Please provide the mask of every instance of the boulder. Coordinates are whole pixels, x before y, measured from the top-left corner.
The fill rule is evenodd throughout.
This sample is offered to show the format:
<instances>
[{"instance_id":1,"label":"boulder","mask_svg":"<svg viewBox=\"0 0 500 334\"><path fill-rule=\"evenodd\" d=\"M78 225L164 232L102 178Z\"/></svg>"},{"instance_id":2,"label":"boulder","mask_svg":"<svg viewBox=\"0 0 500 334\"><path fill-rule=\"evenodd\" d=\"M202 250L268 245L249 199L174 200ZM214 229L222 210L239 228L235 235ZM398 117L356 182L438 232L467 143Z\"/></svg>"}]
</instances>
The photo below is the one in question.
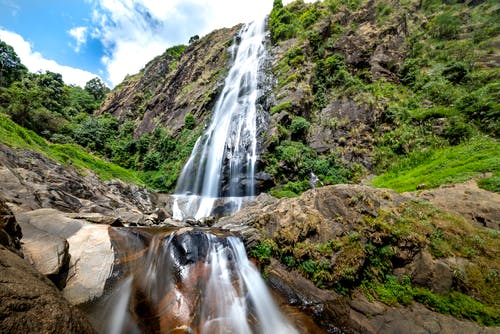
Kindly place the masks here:
<instances>
[{"instance_id":1,"label":"boulder","mask_svg":"<svg viewBox=\"0 0 500 334\"><path fill-rule=\"evenodd\" d=\"M75 215L52 209L38 209L17 214L22 227L29 231L26 242L23 246L29 259L38 270L47 275L54 275L53 279L63 290L64 296L73 304L80 304L102 296L107 279L111 276L114 260L114 254L108 232L109 226L102 224L92 224L85 220L71 218Z\"/></svg>"},{"instance_id":2,"label":"boulder","mask_svg":"<svg viewBox=\"0 0 500 334\"><path fill-rule=\"evenodd\" d=\"M457 184L444 185L437 188L411 194L416 197L424 199L441 209L459 214L470 222L477 225L497 230L500 230L500 194L492 192L479 188L475 179L463 183Z\"/></svg>"},{"instance_id":3,"label":"boulder","mask_svg":"<svg viewBox=\"0 0 500 334\"><path fill-rule=\"evenodd\" d=\"M64 288L70 258L69 251L69 244L65 239L49 233L43 230L39 229L28 223L22 223L22 227L24 232L22 249L26 260L36 268L42 274L50 278L57 287L61 289Z\"/></svg>"},{"instance_id":4,"label":"boulder","mask_svg":"<svg viewBox=\"0 0 500 334\"><path fill-rule=\"evenodd\" d=\"M46 277L39 273L30 265L17 255L0 245L0 275L1 279L0 290L0 332L5 333L95 333L90 323L81 312L70 304Z\"/></svg>"}]
</instances>

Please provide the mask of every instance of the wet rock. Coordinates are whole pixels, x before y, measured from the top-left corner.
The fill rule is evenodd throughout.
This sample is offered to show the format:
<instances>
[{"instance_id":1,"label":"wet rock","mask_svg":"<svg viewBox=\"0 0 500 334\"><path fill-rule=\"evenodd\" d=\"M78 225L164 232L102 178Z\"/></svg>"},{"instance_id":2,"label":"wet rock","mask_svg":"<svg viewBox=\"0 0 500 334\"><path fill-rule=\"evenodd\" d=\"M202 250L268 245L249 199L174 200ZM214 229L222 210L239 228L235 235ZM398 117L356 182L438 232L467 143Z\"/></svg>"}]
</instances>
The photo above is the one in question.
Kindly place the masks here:
<instances>
[{"instance_id":1,"label":"wet rock","mask_svg":"<svg viewBox=\"0 0 500 334\"><path fill-rule=\"evenodd\" d=\"M267 191L275 185L274 181L271 176L270 174L263 172L260 172L256 173L255 178L257 193L261 193Z\"/></svg>"},{"instance_id":2,"label":"wet rock","mask_svg":"<svg viewBox=\"0 0 500 334\"><path fill-rule=\"evenodd\" d=\"M0 275L1 279L0 290L0 332L7 333L94 333L94 330L83 314L77 309L70 305L48 279L38 272L24 260L0 245Z\"/></svg>"},{"instance_id":3,"label":"wet rock","mask_svg":"<svg viewBox=\"0 0 500 334\"><path fill-rule=\"evenodd\" d=\"M288 270L282 265L273 259L267 268L268 278L268 283L286 299L290 305L298 306L313 316L316 322L329 332L334 333L356 333L349 324L349 308L347 304L347 299L332 291L322 290L318 288L310 281L304 280L298 272ZM335 318L335 323L330 320Z\"/></svg>"}]
</instances>

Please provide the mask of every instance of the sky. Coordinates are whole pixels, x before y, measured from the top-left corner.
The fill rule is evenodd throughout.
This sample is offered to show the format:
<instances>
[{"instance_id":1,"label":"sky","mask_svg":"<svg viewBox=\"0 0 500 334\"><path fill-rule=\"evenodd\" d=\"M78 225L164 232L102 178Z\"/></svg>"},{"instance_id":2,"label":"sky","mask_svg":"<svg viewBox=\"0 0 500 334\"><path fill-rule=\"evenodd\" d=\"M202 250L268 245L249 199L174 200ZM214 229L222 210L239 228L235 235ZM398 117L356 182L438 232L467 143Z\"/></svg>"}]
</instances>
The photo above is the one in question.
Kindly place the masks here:
<instances>
[{"instance_id":1,"label":"sky","mask_svg":"<svg viewBox=\"0 0 500 334\"><path fill-rule=\"evenodd\" d=\"M62 74L65 83L83 86L88 81L98 75L111 89L121 82L127 74L135 74L149 61L162 53L169 47L180 44L188 44L189 38L195 35L203 36L216 29L252 21L257 16L269 14L273 0L46 0L0 0L0 39L13 47L23 63L32 72L48 70Z\"/></svg>"}]
</instances>

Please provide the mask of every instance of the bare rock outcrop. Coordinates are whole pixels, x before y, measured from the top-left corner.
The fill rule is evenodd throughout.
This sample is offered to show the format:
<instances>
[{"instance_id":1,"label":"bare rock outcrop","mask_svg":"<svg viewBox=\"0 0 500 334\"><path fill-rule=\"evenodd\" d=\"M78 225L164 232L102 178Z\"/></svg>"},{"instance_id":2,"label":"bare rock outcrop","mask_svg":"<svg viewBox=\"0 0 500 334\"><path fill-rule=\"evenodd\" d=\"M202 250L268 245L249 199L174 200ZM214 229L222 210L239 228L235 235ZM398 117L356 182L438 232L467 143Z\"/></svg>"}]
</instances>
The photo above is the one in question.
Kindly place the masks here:
<instances>
[{"instance_id":1,"label":"bare rock outcrop","mask_svg":"<svg viewBox=\"0 0 500 334\"><path fill-rule=\"evenodd\" d=\"M21 239L23 235L20 227L16 220L14 215L2 197L0 197L0 245L2 245L14 252L15 252L21 255L20 249L21 245L20 239Z\"/></svg>"},{"instance_id":2,"label":"bare rock outcrop","mask_svg":"<svg viewBox=\"0 0 500 334\"><path fill-rule=\"evenodd\" d=\"M180 58L175 60L168 51L148 63L142 71L134 76L126 78L124 82L107 96L100 109L100 113L106 112L123 120L137 120L138 124L135 131L136 136L151 132L158 126L168 128L175 132L184 127L186 114L191 114L195 116L197 125L203 124L215 103L223 82L225 74L230 62L228 49L232 43L240 26L217 30L188 46Z\"/></svg>"},{"instance_id":3,"label":"bare rock outcrop","mask_svg":"<svg viewBox=\"0 0 500 334\"><path fill-rule=\"evenodd\" d=\"M84 315L67 301L48 278L39 272L20 256L19 241L21 234L21 229L12 213L4 201L0 197L0 232L9 238L1 239L0 250L0 332L5 333L94 333L94 329ZM65 249L57 249L61 244L51 240L46 244L50 249L40 249L40 251L57 254L64 253ZM57 267L57 263L46 263L45 267L49 271ZM25 232L26 236L32 232Z\"/></svg>"},{"instance_id":4,"label":"bare rock outcrop","mask_svg":"<svg viewBox=\"0 0 500 334\"><path fill-rule=\"evenodd\" d=\"M12 148L0 143L0 192L14 213L46 208L56 209L62 212L87 214L88 220L99 220L103 223L113 217L121 219L119 223L114 221L115 225L130 223L127 218L131 213L138 215L140 219L131 221L131 223L140 223L153 218L149 216L159 206L163 205L161 195L155 193L140 186L129 184L117 180L103 181L94 173L90 171L82 171L70 166L66 166L49 159L40 153L24 149Z\"/></svg>"},{"instance_id":5,"label":"bare rock outcrop","mask_svg":"<svg viewBox=\"0 0 500 334\"><path fill-rule=\"evenodd\" d=\"M497 230L500 228L500 194L492 192L479 188L475 180L471 180L466 182L458 184L445 185L435 189L424 190L414 195L417 197L427 200L437 207L449 211L459 214L465 218L470 222L475 224Z\"/></svg>"}]
</instances>

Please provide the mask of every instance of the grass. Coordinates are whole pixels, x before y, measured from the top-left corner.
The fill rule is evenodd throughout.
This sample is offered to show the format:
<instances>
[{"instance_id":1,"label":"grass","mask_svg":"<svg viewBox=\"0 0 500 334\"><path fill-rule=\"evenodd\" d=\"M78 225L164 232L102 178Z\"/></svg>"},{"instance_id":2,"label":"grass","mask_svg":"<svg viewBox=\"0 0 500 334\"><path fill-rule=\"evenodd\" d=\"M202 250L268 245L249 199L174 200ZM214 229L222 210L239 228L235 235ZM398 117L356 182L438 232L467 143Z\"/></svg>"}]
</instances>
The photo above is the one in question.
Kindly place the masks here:
<instances>
[{"instance_id":1,"label":"grass","mask_svg":"<svg viewBox=\"0 0 500 334\"><path fill-rule=\"evenodd\" d=\"M102 180L118 179L137 184L142 184L138 175L134 172L109 162L103 160L87 152L78 145L70 144L54 144L50 143L32 131L24 128L16 124L5 115L0 114L0 141L9 146L23 148L39 152L52 159L67 166L71 165L81 170L87 169L95 172Z\"/></svg>"},{"instance_id":2,"label":"grass","mask_svg":"<svg viewBox=\"0 0 500 334\"><path fill-rule=\"evenodd\" d=\"M391 188L399 192L412 191L416 190L418 185L425 184L427 188L433 188L445 184L463 182L481 174L491 172L495 176L488 181L484 181L485 187L489 190L498 191L498 174L500 171L500 143L493 139L477 137L460 145L438 149L430 149L426 151L413 153L404 158L394 167L387 172L373 179L372 185L376 187L387 188Z\"/></svg>"},{"instance_id":3,"label":"grass","mask_svg":"<svg viewBox=\"0 0 500 334\"><path fill-rule=\"evenodd\" d=\"M496 326L500 325L500 313L498 309L484 304L470 297L459 292L454 291L445 295L441 295L434 293L427 289L419 287L415 287L411 285L409 277L405 277L400 281L395 277L389 275L383 284L365 283L364 288L369 295L374 294L384 303L391 306L400 305L408 305L415 301L422 303L433 310L443 314L448 314L458 318L467 319L474 321L482 325L491 326Z\"/></svg>"}]
</instances>

